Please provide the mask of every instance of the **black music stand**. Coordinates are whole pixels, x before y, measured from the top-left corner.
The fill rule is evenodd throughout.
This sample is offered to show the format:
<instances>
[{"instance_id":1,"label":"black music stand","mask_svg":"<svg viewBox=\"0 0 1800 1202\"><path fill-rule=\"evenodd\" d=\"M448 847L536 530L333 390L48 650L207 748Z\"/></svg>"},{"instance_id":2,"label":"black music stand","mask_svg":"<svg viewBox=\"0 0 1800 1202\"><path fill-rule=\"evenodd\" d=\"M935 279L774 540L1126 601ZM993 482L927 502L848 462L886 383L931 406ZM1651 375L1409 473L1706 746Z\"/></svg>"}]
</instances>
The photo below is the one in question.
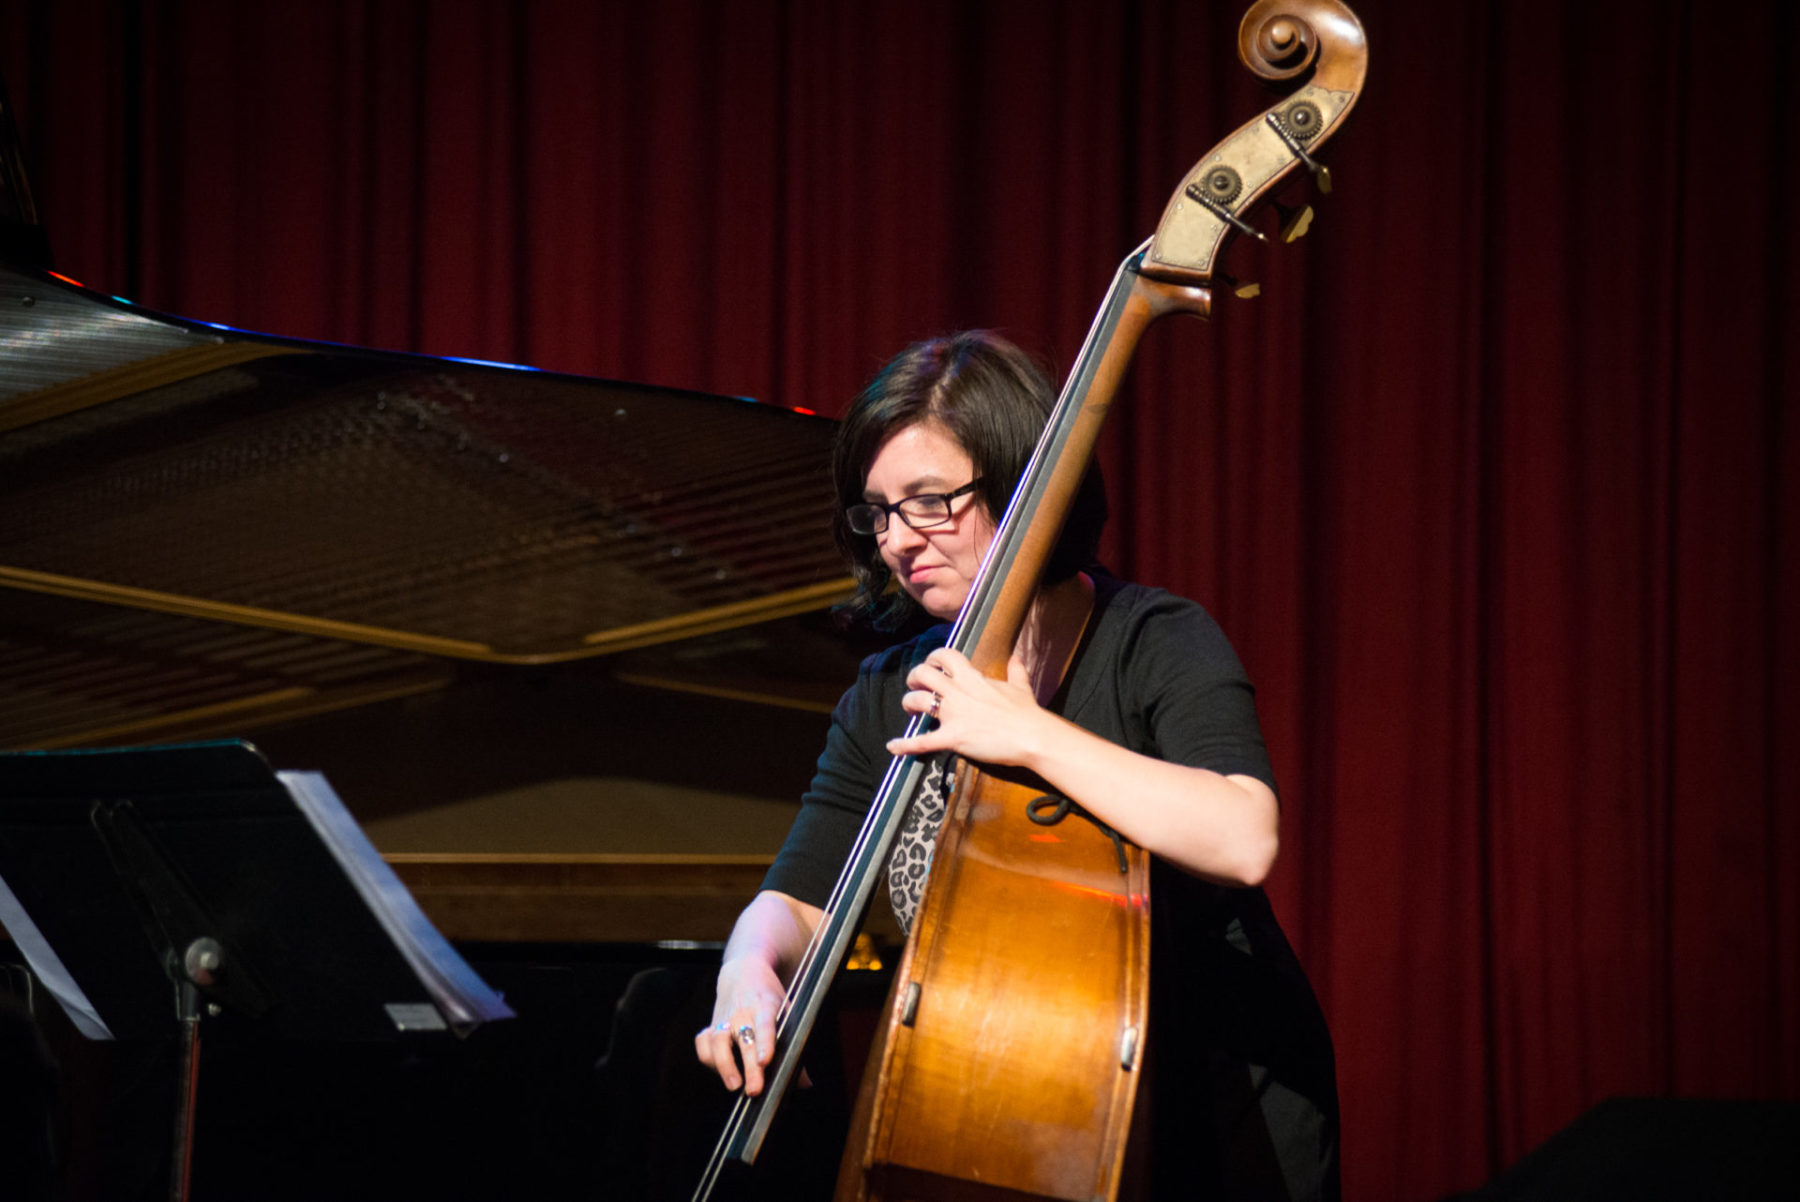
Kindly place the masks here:
<instances>
[{"instance_id":1,"label":"black music stand","mask_svg":"<svg viewBox=\"0 0 1800 1202\"><path fill-rule=\"evenodd\" d=\"M101 751L0 753L0 923L80 1031L91 1038L182 1036L170 1197L184 1201L189 1188L202 1014L217 1023L242 1025L259 1037L334 1040L390 1039L409 1032L450 1030L460 1035L513 1013L435 930L318 773L274 773L254 747L237 741Z\"/></svg>"}]
</instances>

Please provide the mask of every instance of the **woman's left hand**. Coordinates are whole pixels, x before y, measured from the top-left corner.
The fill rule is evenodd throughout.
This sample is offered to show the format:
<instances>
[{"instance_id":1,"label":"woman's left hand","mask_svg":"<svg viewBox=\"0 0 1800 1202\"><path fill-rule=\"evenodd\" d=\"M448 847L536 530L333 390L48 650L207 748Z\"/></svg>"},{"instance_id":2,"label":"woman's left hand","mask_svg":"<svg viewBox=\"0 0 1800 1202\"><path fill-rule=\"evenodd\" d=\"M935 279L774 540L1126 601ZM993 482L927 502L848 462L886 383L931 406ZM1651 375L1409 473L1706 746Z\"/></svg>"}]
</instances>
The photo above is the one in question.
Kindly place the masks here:
<instances>
[{"instance_id":1,"label":"woman's left hand","mask_svg":"<svg viewBox=\"0 0 1800 1202\"><path fill-rule=\"evenodd\" d=\"M908 713L934 713L938 727L913 738L895 738L886 745L892 754L922 755L948 750L969 759L999 765L1029 766L1048 724L1058 721L1036 702L1028 670L1017 656L1009 660L1006 681L992 680L978 671L967 657L949 648L938 648L908 674L902 704Z\"/></svg>"}]
</instances>

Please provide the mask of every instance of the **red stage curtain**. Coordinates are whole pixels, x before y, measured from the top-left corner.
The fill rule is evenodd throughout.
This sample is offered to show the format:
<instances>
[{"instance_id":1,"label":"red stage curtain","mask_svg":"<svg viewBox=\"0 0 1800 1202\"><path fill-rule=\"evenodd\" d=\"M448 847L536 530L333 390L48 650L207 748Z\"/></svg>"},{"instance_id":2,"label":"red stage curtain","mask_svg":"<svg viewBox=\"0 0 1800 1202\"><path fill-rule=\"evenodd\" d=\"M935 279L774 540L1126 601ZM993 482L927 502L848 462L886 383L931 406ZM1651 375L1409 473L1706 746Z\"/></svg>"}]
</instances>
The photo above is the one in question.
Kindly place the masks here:
<instances>
[{"instance_id":1,"label":"red stage curtain","mask_svg":"<svg viewBox=\"0 0 1800 1202\"><path fill-rule=\"evenodd\" d=\"M1372 54L1369 91L1332 156L1338 184L1306 242L1236 258L1265 296L1153 332L1103 448L1117 516L1106 551L1123 573L1199 598L1219 615L1254 673L1284 795L1284 856L1270 889L1331 1015L1339 1052L1349 1197L1428 1198L1475 1185L1609 1094L1792 1098L1800 1094L1799 632L1800 417L1795 406L1795 95L1784 70L1800 21L1781 0L1714 11L1671 0L1363 0ZM836 413L875 365L912 339L968 325L996 326L1067 365L1116 263L1146 234L1190 163L1268 102L1234 62L1235 1L431 3L37 0L6 9L4 63L62 270L155 307L280 333L699 387Z\"/></svg>"}]
</instances>

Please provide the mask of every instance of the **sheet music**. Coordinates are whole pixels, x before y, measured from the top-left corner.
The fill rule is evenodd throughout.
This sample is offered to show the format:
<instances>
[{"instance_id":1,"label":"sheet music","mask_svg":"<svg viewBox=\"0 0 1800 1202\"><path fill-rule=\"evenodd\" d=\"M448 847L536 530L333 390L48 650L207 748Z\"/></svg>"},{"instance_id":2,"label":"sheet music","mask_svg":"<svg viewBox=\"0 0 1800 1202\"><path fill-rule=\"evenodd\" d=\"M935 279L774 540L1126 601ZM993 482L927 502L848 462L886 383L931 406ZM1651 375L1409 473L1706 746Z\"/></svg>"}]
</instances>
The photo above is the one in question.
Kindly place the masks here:
<instances>
[{"instance_id":1,"label":"sheet music","mask_svg":"<svg viewBox=\"0 0 1800 1202\"><path fill-rule=\"evenodd\" d=\"M430 921L319 772L278 771L276 775L323 840L453 1029L461 1034L484 1022L510 1017L514 1014L501 995L486 985Z\"/></svg>"},{"instance_id":2,"label":"sheet music","mask_svg":"<svg viewBox=\"0 0 1800 1202\"><path fill-rule=\"evenodd\" d=\"M71 1020L87 1038L99 1040L112 1040L114 1036L84 992L78 985L4 880L0 877L0 924L26 958L31 970L62 1006Z\"/></svg>"}]
</instances>

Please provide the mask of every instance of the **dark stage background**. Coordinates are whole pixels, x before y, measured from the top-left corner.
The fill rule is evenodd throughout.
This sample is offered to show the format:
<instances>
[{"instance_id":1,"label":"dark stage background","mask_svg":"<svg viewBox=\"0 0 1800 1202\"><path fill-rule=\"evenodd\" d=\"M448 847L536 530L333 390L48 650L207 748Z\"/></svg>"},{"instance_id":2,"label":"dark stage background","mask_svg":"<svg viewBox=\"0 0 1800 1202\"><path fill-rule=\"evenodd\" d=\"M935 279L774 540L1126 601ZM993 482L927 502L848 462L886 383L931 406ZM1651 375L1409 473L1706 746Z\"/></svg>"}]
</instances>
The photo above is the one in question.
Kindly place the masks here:
<instances>
[{"instance_id":1,"label":"dark stage background","mask_svg":"<svg viewBox=\"0 0 1800 1202\"><path fill-rule=\"evenodd\" d=\"M1372 52L1369 91L1332 152L1338 187L1299 246L1235 259L1265 296L1152 332L1103 449L1116 515L1106 554L1122 573L1199 598L1223 621L1255 677L1284 800L1284 856L1269 890L1333 1021L1344 1098L1346 1191L1352 1199L1426 1198L1473 1187L1612 1094L1785 1100L1800 1096L1799 634L1789 621L1800 584L1800 418L1795 405L1795 91L1782 82L1800 20L1788 3L1362 0ZM20 0L4 8L4 65L60 269L156 308L286 335L484 358L745 395L835 415L873 367L911 339L969 325L996 326L1067 367L1117 261L1151 231L1168 194L1207 148L1268 103L1234 61L1237 1L450 3Z\"/></svg>"}]
</instances>

